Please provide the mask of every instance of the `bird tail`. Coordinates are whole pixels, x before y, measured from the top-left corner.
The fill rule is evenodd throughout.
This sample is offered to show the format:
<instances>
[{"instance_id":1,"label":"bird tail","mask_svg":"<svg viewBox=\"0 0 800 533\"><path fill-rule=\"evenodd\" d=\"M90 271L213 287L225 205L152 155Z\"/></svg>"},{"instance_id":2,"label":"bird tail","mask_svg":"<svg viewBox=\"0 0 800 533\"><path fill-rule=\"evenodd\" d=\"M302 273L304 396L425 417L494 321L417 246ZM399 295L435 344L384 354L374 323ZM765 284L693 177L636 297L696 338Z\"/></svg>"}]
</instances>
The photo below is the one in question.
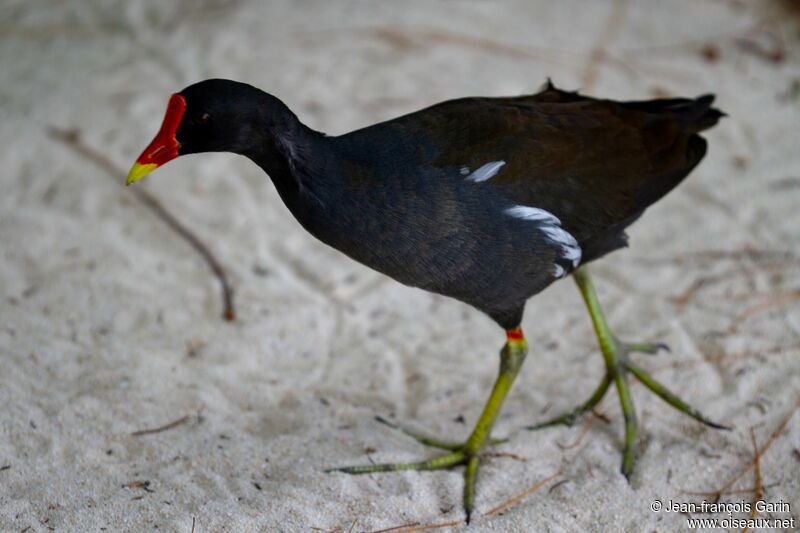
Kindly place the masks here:
<instances>
[{"instance_id":1,"label":"bird tail","mask_svg":"<svg viewBox=\"0 0 800 533\"><path fill-rule=\"evenodd\" d=\"M660 99L638 101L618 102L626 109L644 112L657 115L665 114L672 115L678 119L686 132L693 133L698 133L714 126L726 114L718 109L711 106L716 98L714 94L707 94L694 98L682 98ZM547 82L543 85L538 93L524 98L544 102L556 102L561 103L595 99L575 92L558 89L548 77Z\"/></svg>"},{"instance_id":2,"label":"bird tail","mask_svg":"<svg viewBox=\"0 0 800 533\"><path fill-rule=\"evenodd\" d=\"M642 111L655 114L671 114L680 122L685 130L690 133L698 133L708 129L717 124L720 118L725 117L725 113L716 108L712 107L715 98L714 94L705 94L694 99L682 98L627 102L622 104L628 109Z\"/></svg>"},{"instance_id":3,"label":"bird tail","mask_svg":"<svg viewBox=\"0 0 800 533\"><path fill-rule=\"evenodd\" d=\"M691 105L687 107L686 111L679 114L680 119L685 123L688 130L697 133L708 129L716 125L721 118L727 115L717 108L711 107L715 98L714 94L707 94L699 97L693 101Z\"/></svg>"}]
</instances>

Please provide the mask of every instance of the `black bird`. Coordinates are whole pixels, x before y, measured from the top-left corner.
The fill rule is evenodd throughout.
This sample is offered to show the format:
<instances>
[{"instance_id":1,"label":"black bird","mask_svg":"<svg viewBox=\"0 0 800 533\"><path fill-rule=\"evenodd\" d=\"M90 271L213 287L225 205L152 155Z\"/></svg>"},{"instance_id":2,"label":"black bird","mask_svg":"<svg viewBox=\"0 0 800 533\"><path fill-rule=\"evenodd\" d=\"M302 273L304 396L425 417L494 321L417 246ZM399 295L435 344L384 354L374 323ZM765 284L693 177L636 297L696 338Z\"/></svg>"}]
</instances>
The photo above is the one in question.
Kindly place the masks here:
<instances>
[{"instance_id":1,"label":"black bird","mask_svg":"<svg viewBox=\"0 0 800 533\"><path fill-rule=\"evenodd\" d=\"M190 86L171 96L161 130L133 166L127 180L129 185L176 156L204 152L233 152L250 158L269 175L286 206L311 234L350 257L402 283L458 299L486 313L507 331L507 340L501 351L500 373L475 428L465 442L445 442L411 433L418 441L446 450L442 456L416 463L372 465L333 469L353 474L401 470L426 470L465 465L464 506L468 521L472 510L480 450L489 442L492 425L526 355L527 345L520 326L526 300L557 280L572 274L586 302L608 370L590 398L573 411L528 429L571 423L599 402L613 382L618 391L625 422L625 443L621 471L627 478L633 469L636 419L628 383L629 373L669 404L706 425L720 429L630 361L629 352L654 352L665 345L657 343L625 343L616 338L606 323L585 264L627 245L625 230L651 205L679 184L705 156L707 143L698 133L715 125L723 113L712 107L713 96L626 102L597 99L557 89L549 81L538 94L517 97L456 99L340 136L328 136L304 126L282 101L248 84L213 78Z\"/></svg>"}]
</instances>

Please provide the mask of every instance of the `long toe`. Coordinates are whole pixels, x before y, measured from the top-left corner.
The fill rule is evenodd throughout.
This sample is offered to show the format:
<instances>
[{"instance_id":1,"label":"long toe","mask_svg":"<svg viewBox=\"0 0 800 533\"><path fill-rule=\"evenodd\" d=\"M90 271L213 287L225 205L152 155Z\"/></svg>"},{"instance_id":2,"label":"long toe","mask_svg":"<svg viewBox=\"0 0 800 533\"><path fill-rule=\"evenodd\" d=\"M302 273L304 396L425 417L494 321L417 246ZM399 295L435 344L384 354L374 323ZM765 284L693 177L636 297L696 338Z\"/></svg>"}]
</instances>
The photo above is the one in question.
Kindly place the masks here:
<instances>
[{"instance_id":1,"label":"long toe","mask_svg":"<svg viewBox=\"0 0 800 533\"><path fill-rule=\"evenodd\" d=\"M631 374L639 381L668 404L677 410L712 428L730 431L731 427L712 421L695 408L690 405L639 367L628 362L625 366Z\"/></svg>"},{"instance_id":2,"label":"long toe","mask_svg":"<svg viewBox=\"0 0 800 533\"><path fill-rule=\"evenodd\" d=\"M582 404L572 410L552 418L541 423L526 427L525 429L532 430L536 430L557 425L564 425L571 426L586 412L594 408L602 399L610 387L612 380L610 372L607 372L590 397Z\"/></svg>"},{"instance_id":3,"label":"long toe","mask_svg":"<svg viewBox=\"0 0 800 533\"><path fill-rule=\"evenodd\" d=\"M525 426L526 430L534 431L545 428L559 425L572 426L586 411L582 405L572 410L564 413L563 413L545 421L529 426Z\"/></svg>"},{"instance_id":4,"label":"long toe","mask_svg":"<svg viewBox=\"0 0 800 533\"><path fill-rule=\"evenodd\" d=\"M393 429L399 430L406 435L412 438L421 444L432 447L451 451L455 451L461 449L464 443L443 440L431 437L394 423L378 415L374 417L376 421Z\"/></svg>"},{"instance_id":5,"label":"long toe","mask_svg":"<svg viewBox=\"0 0 800 533\"><path fill-rule=\"evenodd\" d=\"M416 471L428 470L447 469L465 463L469 457L464 452L458 451L427 460L411 463L390 463L352 466L331 468L326 470L326 472L340 472L354 475L411 470L418 470Z\"/></svg>"},{"instance_id":6,"label":"long toe","mask_svg":"<svg viewBox=\"0 0 800 533\"><path fill-rule=\"evenodd\" d=\"M618 341L618 343L620 350L623 354L638 353L643 353L653 355L663 350L664 351L669 353L672 351L667 344L662 342L626 342Z\"/></svg>"}]
</instances>

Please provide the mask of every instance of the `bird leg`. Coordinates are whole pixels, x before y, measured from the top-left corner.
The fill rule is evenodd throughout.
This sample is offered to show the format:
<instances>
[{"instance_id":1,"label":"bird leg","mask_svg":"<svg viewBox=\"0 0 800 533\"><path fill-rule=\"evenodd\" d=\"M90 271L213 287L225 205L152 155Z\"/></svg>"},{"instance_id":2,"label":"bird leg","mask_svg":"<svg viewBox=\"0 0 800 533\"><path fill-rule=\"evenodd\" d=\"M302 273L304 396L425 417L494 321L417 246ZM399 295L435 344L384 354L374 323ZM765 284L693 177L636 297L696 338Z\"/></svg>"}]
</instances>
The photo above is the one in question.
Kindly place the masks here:
<instances>
[{"instance_id":1,"label":"bird leg","mask_svg":"<svg viewBox=\"0 0 800 533\"><path fill-rule=\"evenodd\" d=\"M643 370L631 362L627 355L634 352L654 354L663 349L669 351L668 347L662 343L625 343L616 338L607 324L586 266L573 271L573 276L587 306L606 365L606 373L598 386L588 400L573 410L539 424L526 428L533 430L560 424L571 425L584 413L594 408L601 401L613 381L617 389L625 424L625 436L621 472L628 479L634 467L634 451L637 429L637 424L633 401L628 384L628 372L646 387L673 407L704 424L717 429L731 429L708 419L673 393Z\"/></svg>"},{"instance_id":2,"label":"bird leg","mask_svg":"<svg viewBox=\"0 0 800 533\"><path fill-rule=\"evenodd\" d=\"M405 433L423 444L447 450L449 453L428 460L412 463L393 463L335 468L328 470L354 474L362 474L406 470L431 470L448 468L465 464L463 502L467 522L469 522L474 505L475 490L479 460L479 453L486 444L501 442L503 440L490 438L490 432L503 403L524 361L527 351L527 345L521 329L507 330L507 341L500 353L500 371L486 404L472 432L464 443L454 443L430 438L404 428L399 428ZM383 423L393 425L382 419L378 420Z\"/></svg>"}]
</instances>

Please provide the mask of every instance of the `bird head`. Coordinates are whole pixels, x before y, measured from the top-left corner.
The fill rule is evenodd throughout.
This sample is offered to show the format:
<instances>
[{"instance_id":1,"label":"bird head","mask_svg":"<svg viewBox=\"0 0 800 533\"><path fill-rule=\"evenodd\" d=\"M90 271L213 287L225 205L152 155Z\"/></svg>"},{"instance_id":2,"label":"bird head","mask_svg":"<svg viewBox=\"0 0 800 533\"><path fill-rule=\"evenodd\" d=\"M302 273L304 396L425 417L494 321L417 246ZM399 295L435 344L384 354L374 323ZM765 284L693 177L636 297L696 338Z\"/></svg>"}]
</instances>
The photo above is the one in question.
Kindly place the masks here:
<instances>
[{"instance_id":1,"label":"bird head","mask_svg":"<svg viewBox=\"0 0 800 533\"><path fill-rule=\"evenodd\" d=\"M219 79L210 79L194 84L171 96L162 125L155 137L132 166L125 182L129 185L138 181L160 166L181 155L204 152L230 152L243 154L262 139L266 125L270 124L270 109L275 107L266 102L271 96L256 88L243 83Z\"/></svg>"}]
</instances>

